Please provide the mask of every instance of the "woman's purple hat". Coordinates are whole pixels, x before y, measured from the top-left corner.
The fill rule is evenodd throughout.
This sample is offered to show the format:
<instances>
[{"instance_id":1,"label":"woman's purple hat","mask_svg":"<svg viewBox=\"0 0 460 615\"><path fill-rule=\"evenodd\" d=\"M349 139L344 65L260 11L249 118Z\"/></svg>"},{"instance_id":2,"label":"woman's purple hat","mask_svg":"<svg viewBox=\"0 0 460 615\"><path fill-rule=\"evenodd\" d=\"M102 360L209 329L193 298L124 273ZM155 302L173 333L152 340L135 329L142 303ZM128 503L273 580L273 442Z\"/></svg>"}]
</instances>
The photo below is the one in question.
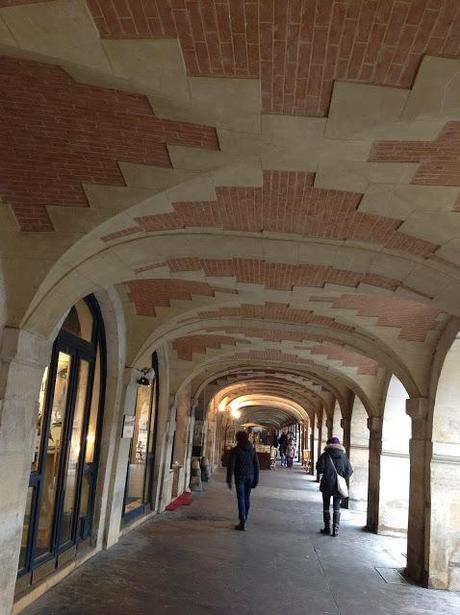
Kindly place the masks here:
<instances>
[{"instance_id":1,"label":"woman's purple hat","mask_svg":"<svg viewBox=\"0 0 460 615\"><path fill-rule=\"evenodd\" d=\"M340 439L337 437L333 437L328 440L328 444L341 444Z\"/></svg>"}]
</instances>

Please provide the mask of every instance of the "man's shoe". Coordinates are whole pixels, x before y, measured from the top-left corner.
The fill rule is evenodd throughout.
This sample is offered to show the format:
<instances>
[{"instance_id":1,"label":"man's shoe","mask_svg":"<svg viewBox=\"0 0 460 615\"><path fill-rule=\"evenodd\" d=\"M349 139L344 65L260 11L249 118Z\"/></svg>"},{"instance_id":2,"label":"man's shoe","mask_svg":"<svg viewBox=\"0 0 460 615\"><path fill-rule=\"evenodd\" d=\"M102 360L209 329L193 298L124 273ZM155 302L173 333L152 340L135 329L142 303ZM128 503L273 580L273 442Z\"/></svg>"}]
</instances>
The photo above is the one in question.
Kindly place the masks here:
<instances>
[{"instance_id":1,"label":"man's shoe","mask_svg":"<svg viewBox=\"0 0 460 615\"><path fill-rule=\"evenodd\" d=\"M246 530L244 529L246 529L244 524L240 523L235 526L235 530L244 531Z\"/></svg>"}]
</instances>

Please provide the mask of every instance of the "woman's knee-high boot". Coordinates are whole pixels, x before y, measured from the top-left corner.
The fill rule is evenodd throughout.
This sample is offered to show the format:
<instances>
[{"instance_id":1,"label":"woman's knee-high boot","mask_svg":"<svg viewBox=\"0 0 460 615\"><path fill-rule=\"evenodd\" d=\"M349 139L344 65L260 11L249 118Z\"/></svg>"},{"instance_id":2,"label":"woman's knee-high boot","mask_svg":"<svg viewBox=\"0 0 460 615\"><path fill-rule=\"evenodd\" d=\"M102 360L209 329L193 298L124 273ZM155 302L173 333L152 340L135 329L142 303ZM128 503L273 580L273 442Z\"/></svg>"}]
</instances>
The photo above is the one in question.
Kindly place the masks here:
<instances>
[{"instance_id":1,"label":"woman's knee-high boot","mask_svg":"<svg viewBox=\"0 0 460 615\"><path fill-rule=\"evenodd\" d=\"M323 511L324 528L322 530L321 528L321 533L325 535L330 535L331 531L331 527L330 523L331 521L331 517L330 512Z\"/></svg>"},{"instance_id":2,"label":"woman's knee-high boot","mask_svg":"<svg viewBox=\"0 0 460 615\"><path fill-rule=\"evenodd\" d=\"M340 522L340 512L338 512L334 511L333 516L333 529L332 536L336 537L337 535L338 537Z\"/></svg>"}]
</instances>

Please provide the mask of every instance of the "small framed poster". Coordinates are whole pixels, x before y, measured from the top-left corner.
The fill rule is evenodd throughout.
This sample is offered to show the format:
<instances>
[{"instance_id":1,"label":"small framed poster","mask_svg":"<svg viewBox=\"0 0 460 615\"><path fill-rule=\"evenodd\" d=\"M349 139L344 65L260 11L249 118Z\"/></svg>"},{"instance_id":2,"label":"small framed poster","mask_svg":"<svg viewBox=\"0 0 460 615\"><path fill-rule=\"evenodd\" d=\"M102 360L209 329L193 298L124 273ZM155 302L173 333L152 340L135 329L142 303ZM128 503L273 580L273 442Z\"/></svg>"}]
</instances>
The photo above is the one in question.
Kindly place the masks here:
<instances>
[{"instance_id":1,"label":"small framed poster","mask_svg":"<svg viewBox=\"0 0 460 615\"><path fill-rule=\"evenodd\" d=\"M135 416L133 415L124 415L122 433L121 437L124 438L132 438L134 433L135 420Z\"/></svg>"}]
</instances>

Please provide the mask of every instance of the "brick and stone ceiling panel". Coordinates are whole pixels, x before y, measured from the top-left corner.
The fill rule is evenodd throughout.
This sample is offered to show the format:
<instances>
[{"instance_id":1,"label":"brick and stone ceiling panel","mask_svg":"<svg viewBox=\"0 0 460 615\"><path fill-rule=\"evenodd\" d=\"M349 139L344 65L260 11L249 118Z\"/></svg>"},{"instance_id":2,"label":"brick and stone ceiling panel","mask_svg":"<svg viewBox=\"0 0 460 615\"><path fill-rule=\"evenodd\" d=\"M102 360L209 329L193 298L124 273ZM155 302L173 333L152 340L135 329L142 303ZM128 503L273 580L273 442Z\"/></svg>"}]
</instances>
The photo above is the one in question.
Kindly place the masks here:
<instances>
[{"instance_id":1,"label":"brick and stone ceiling panel","mask_svg":"<svg viewBox=\"0 0 460 615\"><path fill-rule=\"evenodd\" d=\"M369 157L369 161L384 163L392 162L411 163L419 163L411 183L423 185L448 186L460 186L460 121L452 121L447 123L438 136L434 141L382 141L374 143ZM455 211L460 211L460 197L455 207Z\"/></svg>"},{"instance_id":2,"label":"brick and stone ceiling panel","mask_svg":"<svg viewBox=\"0 0 460 615\"><path fill-rule=\"evenodd\" d=\"M8 146L0 148L0 195L11 206L22 231L49 231L53 230L46 206L89 207L82 183L124 186L125 181L118 165L120 161L169 168L172 167L166 144L180 144L196 148L219 149L215 128L156 118L146 96L76 82L61 68L28 60L4 57L0 61L0 133L2 142Z\"/></svg>"},{"instance_id":3,"label":"brick and stone ceiling panel","mask_svg":"<svg viewBox=\"0 0 460 615\"><path fill-rule=\"evenodd\" d=\"M368 295L344 295L331 303L334 310L354 310L358 316L376 318L376 325L400 329L399 338L410 342L425 342L429 332L439 328L444 321L442 311L428 305L393 297L387 297Z\"/></svg>"},{"instance_id":4,"label":"brick and stone ceiling panel","mask_svg":"<svg viewBox=\"0 0 460 615\"><path fill-rule=\"evenodd\" d=\"M247 338L253 338L262 339L268 342L276 342L280 343L287 342L309 342L301 346L293 346L298 350L302 350L307 352L312 355L322 355L327 359L339 361L346 367L356 368L357 373L363 375L376 376L379 365L375 360L358 352L346 348L342 345L337 344L334 339L323 339L319 336L299 332L287 331L278 331L271 329L264 329L256 327L249 328L235 327L226 327L207 328L207 332L224 330L225 333L231 335L241 335Z\"/></svg>"},{"instance_id":5,"label":"brick and stone ceiling panel","mask_svg":"<svg viewBox=\"0 0 460 615\"><path fill-rule=\"evenodd\" d=\"M318 188L314 187L314 173L270 171L263 172L263 187L216 187L217 200L205 202L185 202L173 203L173 212L139 217L134 220L135 224L117 233L102 236L103 241L111 241L120 237L141 232L156 232L200 228L216 228L226 231L236 231L296 234L314 238L368 242L392 250L404 252L417 256L428 256L434 253L438 245L410 236L398 230L404 221L358 211L363 194L359 193Z\"/></svg>"},{"instance_id":6,"label":"brick and stone ceiling panel","mask_svg":"<svg viewBox=\"0 0 460 615\"><path fill-rule=\"evenodd\" d=\"M176 338L173 342L173 348L176 352L178 359L192 362L193 354L198 354L205 355L209 349L219 350L223 347L234 346L242 341L229 336L221 335L192 335Z\"/></svg>"},{"instance_id":7,"label":"brick and stone ceiling panel","mask_svg":"<svg viewBox=\"0 0 460 615\"><path fill-rule=\"evenodd\" d=\"M156 308L170 308L173 301L192 301L194 296L213 298L216 296L216 292L224 293L237 294L237 290L212 286L205 282L176 279L148 279L144 280L136 280L126 283L128 295L134 305L137 316L148 316L157 317L157 312Z\"/></svg>"},{"instance_id":8,"label":"brick and stone ceiling panel","mask_svg":"<svg viewBox=\"0 0 460 615\"><path fill-rule=\"evenodd\" d=\"M137 0L108 1L88 0L88 5L102 37L116 39L172 37L179 38L188 74L198 76L252 77L261 79L263 108L265 112L286 114L324 116L328 109L334 80L347 80L408 88L412 84L421 60L425 54L456 58L460 57L460 8L456 1L446 0L180 0L141 2ZM2 0L0 5L18 4L22 1Z\"/></svg>"}]
</instances>

